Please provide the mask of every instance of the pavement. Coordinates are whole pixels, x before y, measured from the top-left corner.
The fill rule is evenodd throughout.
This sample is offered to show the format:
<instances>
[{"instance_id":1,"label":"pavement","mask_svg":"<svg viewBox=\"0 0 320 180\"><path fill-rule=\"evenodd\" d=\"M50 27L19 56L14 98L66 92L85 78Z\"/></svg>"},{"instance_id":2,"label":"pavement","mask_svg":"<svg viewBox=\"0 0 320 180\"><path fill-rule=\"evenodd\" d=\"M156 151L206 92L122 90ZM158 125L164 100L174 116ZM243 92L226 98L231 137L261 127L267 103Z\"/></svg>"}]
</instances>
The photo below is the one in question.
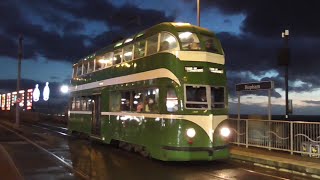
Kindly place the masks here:
<instances>
[{"instance_id":1,"label":"pavement","mask_svg":"<svg viewBox=\"0 0 320 180\"><path fill-rule=\"evenodd\" d=\"M270 150L258 148L251 147L247 148L243 146L231 145L230 146L231 159L233 160L251 164L257 166L294 174L320 179L320 158L313 158L296 154L291 155L290 153L281 151ZM16 177L8 177L8 179L22 179L11 159L6 151L2 147L0 142L0 174L4 174L1 171L12 172L8 173ZM23 134L23 128L15 128L14 123L11 121L0 119L1 123L14 129L18 132ZM53 122L50 124L55 124L57 127L59 124Z\"/></svg>"},{"instance_id":2,"label":"pavement","mask_svg":"<svg viewBox=\"0 0 320 180\"><path fill-rule=\"evenodd\" d=\"M234 160L240 161L248 163L252 163L253 165L271 169L286 172L304 176L320 179L320 158L313 158L305 156L302 156L298 154L294 154L292 155L288 152L277 151L264 149L251 147L247 148L243 146L231 145L230 154L231 152L231 158Z\"/></svg>"}]
</instances>

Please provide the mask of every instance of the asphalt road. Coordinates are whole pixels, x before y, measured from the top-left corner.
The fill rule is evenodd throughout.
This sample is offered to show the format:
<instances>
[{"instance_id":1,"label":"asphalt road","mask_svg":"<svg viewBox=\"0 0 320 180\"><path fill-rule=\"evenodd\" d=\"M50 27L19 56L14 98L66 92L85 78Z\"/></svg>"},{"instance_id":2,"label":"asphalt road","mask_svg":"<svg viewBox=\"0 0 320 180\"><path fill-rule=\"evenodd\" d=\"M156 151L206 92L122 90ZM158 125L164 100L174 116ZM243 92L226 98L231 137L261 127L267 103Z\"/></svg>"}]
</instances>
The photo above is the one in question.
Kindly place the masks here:
<instances>
[{"instance_id":1,"label":"asphalt road","mask_svg":"<svg viewBox=\"0 0 320 180\"><path fill-rule=\"evenodd\" d=\"M13 166L6 173L16 173L15 176L24 179L43 179L47 180L54 179L87 179L120 180L187 180L237 179L252 179L256 180L273 179L305 179L303 177L253 166L245 163L237 162L231 160L210 162L163 162L151 159L147 159L137 154L87 139L81 139L66 136L57 128L44 127L40 125L22 125L22 133L15 133L9 130L7 126L0 125L0 149L2 154L12 161ZM0 171L0 177L5 177L4 171Z\"/></svg>"}]
</instances>

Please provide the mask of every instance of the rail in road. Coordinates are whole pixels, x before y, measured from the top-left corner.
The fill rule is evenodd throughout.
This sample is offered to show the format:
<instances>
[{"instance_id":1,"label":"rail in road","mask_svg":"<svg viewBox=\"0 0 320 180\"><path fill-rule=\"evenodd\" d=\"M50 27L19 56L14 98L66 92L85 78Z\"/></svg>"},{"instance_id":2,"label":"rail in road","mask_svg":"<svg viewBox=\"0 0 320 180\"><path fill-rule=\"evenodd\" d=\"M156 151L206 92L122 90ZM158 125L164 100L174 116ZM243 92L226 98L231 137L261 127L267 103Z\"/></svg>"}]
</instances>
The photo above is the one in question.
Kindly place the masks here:
<instances>
[{"instance_id":1,"label":"rail in road","mask_svg":"<svg viewBox=\"0 0 320 180\"><path fill-rule=\"evenodd\" d=\"M55 164L50 167L56 171L59 166L65 167L56 174L48 172L41 166L41 170L35 168L27 171L21 170L21 168L17 167L20 171L22 176L36 176L36 172L42 171L42 175L45 174L59 179L57 174L62 174L72 179L151 179L235 179L296 179L297 176L291 174L283 173L259 167L255 167L247 164L231 161L205 162L188 162L180 163L172 162L170 163L147 159L140 156L138 154L127 152L123 150L99 143L92 143L91 141L68 136L66 135L66 129L60 128L55 125L47 124L22 124L23 133L16 135L13 129L7 130L9 126L0 125L0 131L4 130L12 133L27 144L30 149L37 149L38 158L43 159L43 156ZM15 163L19 165L19 160L13 158ZM13 147L7 146L8 152ZM33 157L23 157L30 160ZM303 177L298 179L305 179Z\"/></svg>"}]
</instances>

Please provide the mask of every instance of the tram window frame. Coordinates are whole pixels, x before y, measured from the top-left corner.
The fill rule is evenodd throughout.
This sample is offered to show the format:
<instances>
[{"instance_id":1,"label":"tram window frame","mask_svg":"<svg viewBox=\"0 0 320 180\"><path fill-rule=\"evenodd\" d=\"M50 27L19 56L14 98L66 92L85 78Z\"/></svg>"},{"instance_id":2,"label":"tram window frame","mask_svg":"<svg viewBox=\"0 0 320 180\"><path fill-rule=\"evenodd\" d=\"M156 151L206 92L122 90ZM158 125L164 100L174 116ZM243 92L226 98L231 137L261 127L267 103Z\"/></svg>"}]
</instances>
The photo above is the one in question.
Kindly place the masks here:
<instances>
[{"instance_id":1,"label":"tram window frame","mask_svg":"<svg viewBox=\"0 0 320 180\"><path fill-rule=\"evenodd\" d=\"M110 111L113 112L117 112L121 111L121 95L120 91L110 91L110 96L109 103Z\"/></svg>"},{"instance_id":2,"label":"tram window frame","mask_svg":"<svg viewBox=\"0 0 320 180\"><path fill-rule=\"evenodd\" d=\"M130 91L121 91L120 94L121 94L121 98L120 111L127 111L125 112L131 111L132 107L131 109L132 105L131 106L132 102L132 92Z\"/></svg>"},{"instance_id":3,"label":"tram window frame","mask_svg":"<svg viewBox=\"0 0 320 180\"><path fill-rule=\"evenodd\" d=\"M187 109L196 109L205 110L210 108L211 101L209 97L210 94L209 87L208 85L189 84L187 84L185 85L184 86L184 107ZM199 99L191 100L189 99L188 101L188 96L189 98L187 87L198 88L205 88L205 97L206 99L204 100L200 99L204 96L198 95L193 95L193 98L201 98Z\"/></svg>"},{"instance_id":4,"label":"tram window frame","mask_svg":"<svg viewBox=\"0 0 320 180\"><path fill-rule=\"evenodd\" d=\"M94 72L95 68L94 70L95 66L95 64L94 60L90 60L89 62L88 60L88 68L87 73L90 73ZM92 67L91 68L91 66L92 66Z\"/></svg>"},{"instance_id":5,"label":"tram window frame","mask_svg":"<svg viewBox=\"0 0 320 180\"><path fill-rule=\"evenodd\" d=\"M223 86L212 86L210 87L211 105L211 109L221 109L226 108L226 88ZM217 93L213 93L212 89L214 88L219 88L221 89L222 87L223 91L223 101L217 101L217 102L213 99L213 95L214 95Z\"/></svg>"},{"instance_id":6,"label":"tram window frame","mask_svg":"<svg viewBox=\"0 0 320 180\"><path fill-rule=\"evenodd\" d=\"M159 39L160 43L159 48L159 52L171 50L177 49L179 47L178 43L179 44L177 39L173 34L169 32L164 31L160 33L160 37ZM170 39L168 38L172 38L174 39L173 41ZM170 42L171 41L173 42Z\"/></svg>"},{"instance_id":7,"label":"tram window frame","mask_svg":"<svg viewBox=\"0 0 320 180\"><path fill-rule=\"evenodd\" d=\"M87 74L88 66L88 62L86 61L85 60L82 64L82 75Z\"/></svg>"},{"instance_id":8,"label":"tram window frame","mask_svg":"<svg viewBox=\"0 0 320 180\"><path fill-rule=\"evenodd\" d=\"M82 63L81 63L77 65L76 77L78 77L82 75Z\"/></svg>"},{"instance_id":9,"label":"tram window frame","mask_svg":"<svg viewBox=\"0 0 320 180\"><path fill-rule=\"evenodd\" d=\"M204 50L208 52L220 54L223 54L223 51L221 43L218 39L218 38L214 36L210 36L205 34L200 34L201 38L201 39L204 43ZM209 47L208 43L209 39L211 41L210 44L211 44ZM211 48L214 47L214 49Z\"/></svg>"},{"instance_id":10,"label":"tram window frame","mask_svg":"<svg viewBox=\"0 0 320 180\"><path fill-rule=\"evenodd\" d=\"M133 60L133 53L134 47L132 43L130 44L129 44L124 47L123 48L123 62L125 62ZM128 56L126 56L127 53L131 53L132 54ZM128 57L129 57L130 56L130 58L125 58Z\"/></svg>"},{"instance_id":11,"label":"tram window frame","mask_svg":"<svg viewBox=\"0 0 320 180\"><path fill-rule=\"evenodd\" d=\"M179 111L179 101L176 90L174 89L176 88L171 87L169 88L167 88L166 103L166 107L168 112L175 112ZM169 105L171 106L173 107L169 107ZM169 104L172 103L172 105Z\"/></svg>"},{"instance_id":12,"label":"tram window frame","mask_svg":"<svg viewBox=\"0 0 320 180\"><path fill-rule=\"evenodd\" d=\"M146 56L146 44L147 46L146 40L141 40L134 43L134 50L133 59L136 59L141 58ZM143 44L142 46L140 45ZM140 49L141 47L141 51Z\"/></svg>"},{"instance_id":13,"label":"tram window frame","mask_svg":"<svg viewBox=\"0 0 320 180\"><path fill-rule=\"evenodd\" d=\"M193 50L197 51L201 50L200 41L200 40L197 34L193 32L185 31L183 32L178 32L178 36L181 43L181 46L182 50L189 50L193 51ZM188 39L184 37L188 32L188 34L190 33L189 37L193 37Z\"/></svg>"},{"instance_id":14,"label":"tram window frame","mask_svg":"<svg viewBox=\"0 0 320 180\"><path fill-rule=\"evenodd\" d=\"M148 56L154 54L158 52L159 42L159 33L156 34L146 38L146 56ZM156 39L158 40L155 40ZM150 51L151 50L153 51Z\"/></svg>"},{"instance_id":15,"label":"tram window frame","mask_svg":"<svg viewBox=\"0 0 320 180\"><path fill-rule=\"evenodd\" d=\"M114 60L113 65L120 64L123 62L123 48L117 48L119 49L115 49L113 52L113 58L114 56L113 60L113 62Z\"/></svg>"}]
</instances>

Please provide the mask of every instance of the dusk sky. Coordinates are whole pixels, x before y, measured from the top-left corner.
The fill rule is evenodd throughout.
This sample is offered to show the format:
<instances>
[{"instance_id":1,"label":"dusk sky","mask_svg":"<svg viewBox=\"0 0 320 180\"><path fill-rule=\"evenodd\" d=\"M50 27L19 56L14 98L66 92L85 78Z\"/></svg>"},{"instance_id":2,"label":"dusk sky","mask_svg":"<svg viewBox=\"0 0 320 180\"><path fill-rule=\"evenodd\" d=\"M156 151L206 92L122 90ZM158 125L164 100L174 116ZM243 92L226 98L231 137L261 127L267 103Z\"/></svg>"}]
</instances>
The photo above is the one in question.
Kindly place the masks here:
<instances>
[{"instance_id":1,"label":"dusk sky","mask_svg":"<svg viewBox=\"0 0 320 180\"><path fill-rule=\"evenodd\" d=\"M0 57L1 67L0 80L0 92L9 92L15 88L17 75L17 61L18 41L19 33L24 35L24 54L22 68L23 87L34 87L35 83L47 82L57 85L70 82L72 71L72 64L80 59L120 38L124 38L159 23L175 21L197 24L196 0L163 0L159 1L153 0L79 0L75 1L57 0L0 0ZM290 31L289 44L291 51L291 63L289 67L289 99L293 100L293 114L312 115L320 115L320 52L319 48L320 42L320 10L320 1L314 0L299 1L295 0L201 0L201 26L215 32L220 40L225 52L229 92L229 101L230 113L236 113L237 97L235 93L235 84L241 83L271 80L275 82L275 89L272 94L273 114L285 114L284 67L277 66L277 53L284 44L281 34L287 27ZM256 114L267 114L267 91L252 93L243 93L241 111L243 113Z\"/></svg>"}]
</instances>

